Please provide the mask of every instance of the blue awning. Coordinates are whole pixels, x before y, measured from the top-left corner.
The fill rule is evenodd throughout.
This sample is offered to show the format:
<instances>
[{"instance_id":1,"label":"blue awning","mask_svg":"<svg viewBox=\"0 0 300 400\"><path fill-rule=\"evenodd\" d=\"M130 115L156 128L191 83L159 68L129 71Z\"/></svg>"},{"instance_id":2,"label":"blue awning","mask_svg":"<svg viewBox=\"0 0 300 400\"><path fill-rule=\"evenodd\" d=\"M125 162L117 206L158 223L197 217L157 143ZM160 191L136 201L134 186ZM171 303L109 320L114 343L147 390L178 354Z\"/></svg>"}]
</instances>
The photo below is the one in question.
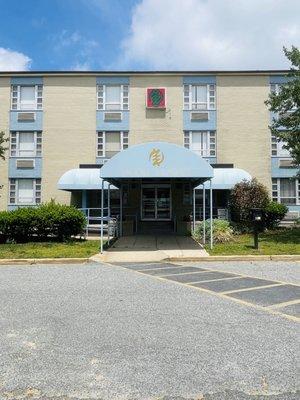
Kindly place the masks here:
<instances>
[{"instance_id":1,"label":"blue awning","mask_svg":"<svg viewBox=\"0 0 300 400\"><path fill-rule=\"evenodd\" d=\"M212 179L212 188L215 190L219 189L228 190L232 189L236 184L244 180L250 181L252 178L250 174L243 169L233 168L214 168L214 176ZM205 188L208 189L210 188L209 182L205 182ZM200 189L203 187L200 185L195 189Z\"/></svg>"},{"instance_id":2,"label":"blue awning","mask_svg":"<svg viewBox=\"0 0 300 400\"><path fill-rule=\"evenodd\" d=\"M196 185L209 179L214 176L214 171L210 164L200 156L182 146L177 145L165 142L150 142L133 146L117 154L104 164L100 171L100 176L104 179L115 184L117 186L125 180L142 179L161 179L165 178L172 179L185 179L190 181Z\"/></svg>"},{"instance_id":3,"label":"blue awning","mask_svg":"<svg viewBox=\"0 0 300 400\"><path fill-rule=\"evenodd\" d=\"M101 190L102 180L99 175L99 169L95 168L81 168L83 169L77 168L79 169L73 169L69 170L62 175L58 182L58 189L65 190ZM107 189L109 183L105 182L103 186ZM111 187L113 189L117 188Z\"/></svg>"}]
</instances>

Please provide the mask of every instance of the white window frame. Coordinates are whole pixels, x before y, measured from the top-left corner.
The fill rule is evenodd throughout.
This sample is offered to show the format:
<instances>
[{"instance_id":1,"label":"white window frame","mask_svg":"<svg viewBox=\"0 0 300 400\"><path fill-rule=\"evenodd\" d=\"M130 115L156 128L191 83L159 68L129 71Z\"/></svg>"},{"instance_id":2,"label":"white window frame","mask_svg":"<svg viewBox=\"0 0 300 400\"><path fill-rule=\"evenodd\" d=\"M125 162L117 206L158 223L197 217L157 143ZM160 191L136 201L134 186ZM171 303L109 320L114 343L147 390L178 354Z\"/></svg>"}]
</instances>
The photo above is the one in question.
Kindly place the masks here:
<instances>
[{"instance_id":1,"label":"white window frame","mask_svg":"<svg viewBox=\"0 0 300 400\"><path fill-rule=\"evenodd\" d=\"M42 157L42 132L40 131L11 131L10 134L10 157L18 157L27 158L38 157ZM20 145L19 147L20 139L20 135L23 133L33 133L34 137L34 150L33 155L24 156L24 155L20 156Z\"/></svg>"},{"instance_id":2,"label":"white window frame","mask_svg":"<svg viewBox=\"0 0 300 400\"><path fill-rule=\"evenodd\" d=\"M16 111L31 111L42 110L43 108L43 86L44 85L40 84L15 85L11 85L11 110ZM35 89L35 104L33 109L22 109L21 106L21 88L23 87L34 87Z\"/></svg>"},{"instance_id":3,"label":"white window frame","mask_svg":"<svg viewBox=\"0 0 300 400\"><path fill-rule=\"evenodd\" d=\"M270 84L270 89L272 93L274 93L278 94L280 90L281 86L281 84L277 83L274 83Z\"/></svg>"},{"instance_id":4,"label":"white window frame","mask_svg":"<svg viewBox=\"0 0 300 400\"><path fill-rule=\"evenodd\" d=\"M183 96L184 110L197 111L201 111L216 110L216 85L214 84L207 84L203 83L205 84L184 84L183 92ZM197 86L202 86L206 87L206 101L205 108L193 108L192 94L193 88L194 87L199 87ZM201 103L196 103L199 104Z\"/></svg>"},{"instance_id":5,"label":"white window frame","mask_svg":"<svg viewBox=\"0 0 300 400\"><path fill-rule=\"evenodd\" d=\"M9 205L29 206L41 204L41 179L39 178L10 178L9 181ZM19 181L24 179L33 181L33 202L24 202L24 203L19 201Z\"/></svg>"},{"instance_id":6,"label":"white window frame","mask_svg":"<svg viewBox=\"0 0 300 400\"><path fill-rule=\"evenodd\" d=\"M288 151L289 150L283 149L284 143L283 141L278 141L276 137L277 136L272 135L271 138L271 153L272 157L277 157L291 159L292 157Z\"/></svg>"},{"instance_id":7,"label":"white window frame","mask_svg":"<svg viewBox=\"0 0 300 400\"><path fill-rule=\"evenodd\" d=\"M184 131L184 147L193 151L191 148L192 143L192 139L193 133L200 133L201 135L201 145L203 142L203 136L206 135L208 136L207 140L208 144L208 147L205 151L202 147L200 151L201 152L195 152L195 153L200 155L203 157L216 157L217 148L216 137L216 131L205 131L196 130L192 131Z\"/></svg>"},{"instance_id":8,"label":"white window frame","mask_svg":"<svg viewBox=\"0 0 300 400\"><path fill-rule=\"evenodd\" d=\"M97 134L97 143L96 156L101 158L105 158L106 156L106 135L112 133L119 133L120 135L120 151L127 149L129 145L129 132L127 131L98 131ZM100 145L102 145L102 149L99 148Z\"/></svg>"},{"instance_id":9,"label":"white window frame","mask_svg":"<svg viewBox=\"0 0 300 400\"><path fill-rule=\"evenodd\" d=\"M292 197L283 197L281 196L280 191L281 180L284 179L290 179L295 181L295 197L293 197L296 201L295 203L283 203L284 204L288 206L291 206L300 205L300 180L296 178L293 178L283 177L281 178L272 178L272 196L273 200L279 203L282 203L282 198L287 199L291 199Z\"/></svg>"},{"instance_id":10,"label":"white window frame","mask_svg":"<svg viewBox=\"0 0 300 400\"><path fill-rule=\"evenodd\" d=\"M98 84L97 87L97 110L106 111L129 111L129 84ZM116 107L115 109L110 109L112 108L107 109L106 96L106 88L110 86L116 86L120 87L120 107Z\"/></svg>"}]
</instances>

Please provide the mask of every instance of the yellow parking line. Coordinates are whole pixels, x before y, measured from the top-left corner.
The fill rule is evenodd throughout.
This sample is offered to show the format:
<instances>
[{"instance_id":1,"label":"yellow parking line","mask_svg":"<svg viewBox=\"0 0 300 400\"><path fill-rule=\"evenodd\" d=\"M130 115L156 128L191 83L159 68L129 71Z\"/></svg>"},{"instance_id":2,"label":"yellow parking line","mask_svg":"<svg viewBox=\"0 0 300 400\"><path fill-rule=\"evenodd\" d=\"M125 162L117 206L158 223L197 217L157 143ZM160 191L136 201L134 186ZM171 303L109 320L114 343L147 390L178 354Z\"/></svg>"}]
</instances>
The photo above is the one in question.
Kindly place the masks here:
<instances>
[{"instance_id":1,"label":"yellow parking line","mask_svg":"<svg viewBox=\"0 0 300 400\"><path fill-rule=\"evenodd\" d=\"M244 274L242 273L225 270L221 270L217 269L207 268L206 272L210 272L208 271L215 272L226 273L240 275L238 276L255 279L272 281L278 283L280 283L286 285L291 285L300 287L300 284L283 281L276 279L271 279L264 277L259 277L251 275ZM192 264L187 264L190 266L192 266Z\"/></svg>"},{"instance_id":2,"label":"yellow parking line","mask_svg":"<svg viewBox=\"0 0 300 400\"><path fill-rule=\"evenodd\" d=\"M275 283L275 284L259 286L257 286L249 288L237 289L229 291L225 291L221 293L225 295L236 293L243 292L260 289L270 288L279 286L283 286L285 284L279 283Z\"/></svg>"},{"instance_id":3,"label":"yellow parking line","mask_svg":"<svg viewBox=\"0 0 300 400\"><path fill-rule=\"evenodd\" d=\"M244 277L237 276L235 277L222 278L216 279L211 279L203 281L193 282L188 283L188 284L201 283L205 283L216 282L223 281L234 280L243 278Z\"/></svg>"},{"instance_id":4,"label":"yellow parking line","mask_svg":"<svg viewBox=\"0 0 300 400\"><path fill-rule=\"evenodd\" d=\"M282 308L287 306L300 304L300 299L296 299L296 300L287 301L287 302L280 303L266 307L269 309L275 309Z\"/></svg>"},{"instance_id":5,"label":"yellow parking line","mask_svg":"<svg viewBox=\"0 0 300 400\"><path fill-rule=\"evenodd\" d=\"M185 283L180 282L167 279L163 277L152 275L142 273L141 271L129 269L128 268L117 265L121 269L132 272L139 275L157 280L160 280L168 284L175 284L187 287L187 288L198 291L215 296L227 301L232 301L245 306L261 311L265 312L269 314L279 316L290 321L296 322L300 323L300 318L293 316L285 314L279 311L270 309L256 304L247 302L236 298L227 296L222 293L214 292L210 290L203 288L189 285ZM105 264L115 268L116 266L115 264L105 263Z\"/></svg>"}]
</instances>

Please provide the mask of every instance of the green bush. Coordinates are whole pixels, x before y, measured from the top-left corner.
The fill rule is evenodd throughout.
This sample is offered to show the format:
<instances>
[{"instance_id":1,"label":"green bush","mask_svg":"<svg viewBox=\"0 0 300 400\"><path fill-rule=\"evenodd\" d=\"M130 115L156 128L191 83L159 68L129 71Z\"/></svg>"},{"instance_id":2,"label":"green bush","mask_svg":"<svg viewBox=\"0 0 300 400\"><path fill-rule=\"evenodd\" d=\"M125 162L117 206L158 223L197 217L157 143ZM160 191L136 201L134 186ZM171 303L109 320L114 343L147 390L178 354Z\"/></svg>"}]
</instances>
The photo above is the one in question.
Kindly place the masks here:
<instances>
[{"instance_id":1,"label":"green bush","mask_svg":"<svg viewBox=\"0 0 300 400\"><path fill-rule=\"evenodd\" d=\"M215 243L224 243L232 241L234 239L233 235L233 231L228 221L219 219L214 219L213 222L213 239ZM203 225L204 225L203 221L198 224L197 225L194 232L193 233L193 237L198 241L202 241L203 237ZM206 233L206 238L210 238L210 221L206 219L205 223Z\"/></svg>"},{"instance_id":2,"label":"green bush","mask_svg":"<svg viewBox=\"0 0 300 400\"><path fill-rule=\"evenodd\" d=\"M25 207L23 208L19 208L15 210L8 212L7 226L8 230L8 237L9 239L19 243L23 243L28 242L33 235L35 230L35 209L31 207Z\"/></svg>"},{"instance_id":3,"label":"green bush","mask_svg":"<svg viewBox=\"0 0 300 400\"><path fill-rule=\"evenodd\" d=\"M9 236L9 222L8 222L10 214L8 211L2 211L4 212L0 212L0 244L2 243L6 243L7 240Z\"/></svg>"},{"instance_id":4,"label":"green bush","mask_svg":"<svg viewBox=\"0 0 300 400\"><path fill-rule=\"evenodd\" d=\"M250 181L243 181L235 185L230 195L230 201L231 217L234 222L237 222L243 225L252 225L251 213L251 209L258 208L265 209L270 202L270 200L267 188L263 184L259 183L255 178Z\"/></svg>"},{"instance_id":5,"label":"green bush","mask_svg":"<svg viewBox=\"0 0 300 400\"><path fill-rule=\"evenodd\" d=\"M264 210L265 214L264 219L264 223L265 227L269 229L273 229L277 227L279 223L284 217L288 211L288 209L286 205L272 201L266 206Z\"/></svg>"},{"instance_id":6,"label":"green bush","mask_svg":"<svg viewBox=\"0 0 300 400\"><path fill-rule=\"evenodd\" d=\"M0 239L3 243L8 240L18 242L27 242L33 239L43 241L50 237L54 238L59 241L69 240L73 236L82 234L85 227L86 221L85 217L81 211L72 206L57 204L51 202L35 207L26 207L7 212L8 211L0 212Z\"/></svg>"}]
</instances>

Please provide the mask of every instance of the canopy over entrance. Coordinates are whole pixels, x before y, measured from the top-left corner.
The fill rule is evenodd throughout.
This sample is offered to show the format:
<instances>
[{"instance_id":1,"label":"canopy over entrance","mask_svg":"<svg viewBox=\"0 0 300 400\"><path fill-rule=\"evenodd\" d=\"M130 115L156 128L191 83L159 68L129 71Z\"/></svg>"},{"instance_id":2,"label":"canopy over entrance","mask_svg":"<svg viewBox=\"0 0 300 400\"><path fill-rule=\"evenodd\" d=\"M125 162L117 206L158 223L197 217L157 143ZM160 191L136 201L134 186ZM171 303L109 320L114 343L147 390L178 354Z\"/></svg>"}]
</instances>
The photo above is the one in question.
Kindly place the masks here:
<instances>
[{"instance_id":1,"label":"canopy over entrance","mask_svg":"<svg viewBox=\"0 0 300 400\"><path fill-rule=\"evenodd\" d=\"M165 142L151 142L132 146L116 155L104 164L100 171L100 177L116 186L120 186L125 180L158 179L182 179L189 180L195 186L208 180L214 176L213 168L203 158L191 151L183 147Z\"/></svg>"},{"instance_id":2,"label":"canopy over entrance","mask_svg":"<svg viewBox=\"0 0 300 400\"><path fill-rule=\"evenodd\" d=\"M212 189L217 190L229 190L233 188L236 184L244 180L250 181L252 178L250 174L243 169L233 168L215 168L214 171L214 176L212 179ZM209 182L204 183L205 189L209 189ZM202 186L198 186L196 189L202 188Z\"/></svg>"},{"instance_id":3,"label":"canopy over entrance","mask_svg":"<svg viewBox=\"0 0 300 400\"><path fill-rule=\"evenodd\" d=\"M58 189L69 191L78 190L100 190L102 185L102 180L99 175L99 169L95 168L91 168L83 169L78 168L69 170L63 174L60 178L58 182ZM104 181L104 188L107 189L108 183Z\"/></svg>"}]
</instances>

